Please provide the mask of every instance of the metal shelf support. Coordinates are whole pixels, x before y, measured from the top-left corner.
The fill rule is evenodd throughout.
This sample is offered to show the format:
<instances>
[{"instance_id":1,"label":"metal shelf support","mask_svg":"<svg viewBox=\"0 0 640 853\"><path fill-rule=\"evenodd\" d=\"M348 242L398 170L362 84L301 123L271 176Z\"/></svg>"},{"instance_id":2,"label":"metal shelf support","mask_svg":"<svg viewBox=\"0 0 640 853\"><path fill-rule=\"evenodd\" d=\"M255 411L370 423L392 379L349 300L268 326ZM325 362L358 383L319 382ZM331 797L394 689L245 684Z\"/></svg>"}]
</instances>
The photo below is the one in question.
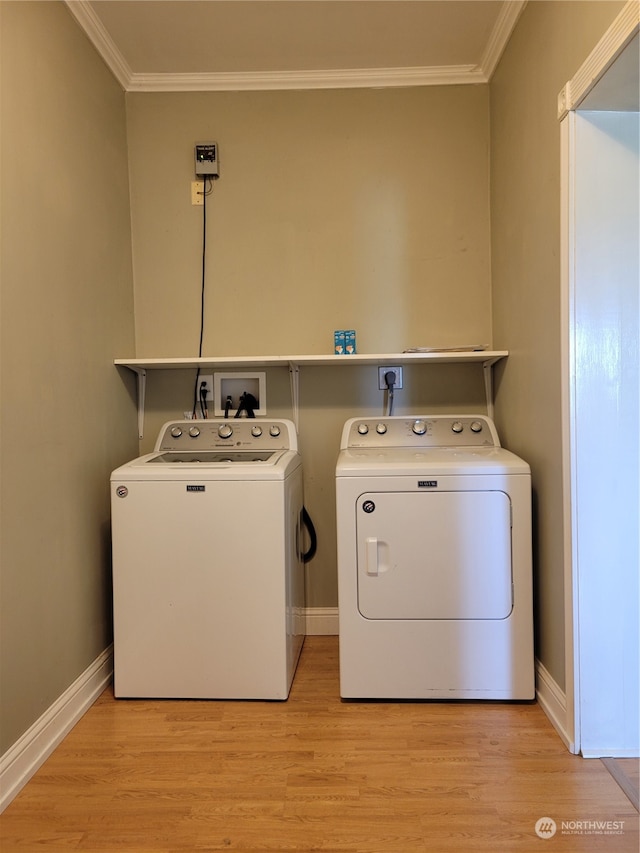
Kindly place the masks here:
<instances>
[{"instance_id":1,"label":"metal shelf support","mask_svg":"<svg viewBox=\"0 0 640 853\"><path fill-rule=\"evenodd\" d=\"M134 366L130 368L135 372L137 384L137 411L138 433L139 440L144 437L144 421L145 407L146 385L146 377L147 373L146 369Z\"/></svg>"},{"instance_id":2,"label":"metal shelf support","mask_svg":"<svg viewBox=\"0 0 640 853\"><path fill-rule=\"evenodd\" d=\"M289 362L290 385L291 391L292 407L294 424L297 432L299 431L299 376L300 372L299 365L294 362Z\"/></svg>"}]
</instances>

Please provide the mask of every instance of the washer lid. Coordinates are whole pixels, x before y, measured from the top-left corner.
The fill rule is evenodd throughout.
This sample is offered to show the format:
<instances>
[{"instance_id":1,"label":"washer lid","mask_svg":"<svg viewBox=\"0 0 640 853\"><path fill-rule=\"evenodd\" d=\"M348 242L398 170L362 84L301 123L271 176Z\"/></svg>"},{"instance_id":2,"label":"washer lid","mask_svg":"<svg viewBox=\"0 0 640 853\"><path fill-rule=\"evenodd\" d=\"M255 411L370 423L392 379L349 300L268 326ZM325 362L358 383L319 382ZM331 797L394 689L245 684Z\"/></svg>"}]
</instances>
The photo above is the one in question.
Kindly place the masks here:
<instances>
[{"instance_id":1,"label":"washer lid","mask_svg":"<svg viewBox=\"0 0 640 853\"><path fill-rule=\"evenodd\" d=\"M418 449L396 447L392 448L348 448L341 451L338 457L336 476L343 477L414 475L446 475L529 474L531 469L528 464L511 452L499 447L476 448L442 447Z\"/></svg>"},{"instance_id":2,"label":"washer lid","mask_svg":"<svg viewBox=\"0 0 640 853\"><path fill-rule=\"evenodd\" d=\"M146 464L213 464L243 464L266 463L275 464L282 453L271 451L230 451L179 451L161 452L153 455L148 459Z\"/></svg>"},{"instance_id":3,"label":"washer lid","mask_svg":"<svg viewBox=\"0 0 640 853\"><path fill-rule=\"evenodd\" d=\"M283 480L301 465L301 457L297 452L290 450L264 451L248 450L240 450L229 448L229 450L211 451L196 450L174 451L155 451L130 461L112 472L111 481L134 480L165 481L182 481L186 480L211 481L248 481Z\"/></svg>"}]
</instances>

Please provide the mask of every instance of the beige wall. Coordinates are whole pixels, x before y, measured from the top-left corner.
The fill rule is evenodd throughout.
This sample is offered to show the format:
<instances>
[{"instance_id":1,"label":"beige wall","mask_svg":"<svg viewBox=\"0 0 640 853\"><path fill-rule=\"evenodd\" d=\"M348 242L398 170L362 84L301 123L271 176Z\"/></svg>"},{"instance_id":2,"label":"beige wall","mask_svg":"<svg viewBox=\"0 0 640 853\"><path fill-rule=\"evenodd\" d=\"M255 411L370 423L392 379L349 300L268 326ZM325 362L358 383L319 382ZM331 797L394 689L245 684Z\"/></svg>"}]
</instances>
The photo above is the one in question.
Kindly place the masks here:
<instances>
[{"instance_id":1,"label":"beige wall","mask_svg":"<svg viewBox=\"0 0 640 853\"><path fill-rule=\"evenodd\" d=\"M460 86L423 89L195 94L128 94L127 105L131 176L137 355L141 357L192 356L198 352L201 261L202 209L190 205L194 142L218 141L221 175L207 204L208 234L204 355L332 353L335 328L355 328L360 352L397 352L409 346L491 343L489 239L488 86ZM334 473L342 425L351 415L384 412L375 368L302 369L300 439L304 457L306 503L318 531L318 555L308 566L307 605L332 607L337 604ZM405 370L404 390L396 393L396 413L431 409L484 411L482 374L478 367ZM150 374L144 450L149 450L162 422L191 408L194 372L167 371ZM267 396L269 415L291 416L288 373L285 369L268 371Z\"/></svg>"},{"instance_id":2,"label":"beige wall","mask_svg":"<svg viewBox=\"0 0 640 853\"><path fill-rule=\"evenodd\" d=\"M494 346L511 351L507 365L497 369L496 418L505 445L531 462L533 478L535 518L534 543L538 657L559 685L564 686L563 504L562 485L560 369L560 127L557 117L557 96L599 40L624 5L620 2L557 2L528 3L491 83L491 176L492 292Z\"/></svg>"},{"instance_id":3,"label":"beige wall","mask_svg":"<svg viewBox=\"0 0 640 853\"><path fill-rule=\"evenodd\" d=\"M0 694L0 754L28 729L111 642L108 476L113 466L136 454L135 419L131 382L113 369L113 358L133 348L133 311L124 95L62 3L4 2L0 5L2 106L1 167L2 400L1 404L2 454Z\"/></svg>"},{"instance_id":4,"label":"beige wall","mask_svg":"<svg viewBox=\"0 0 640 853\"><path fill-rule=\"evenodd\" d=\"M127 95L138 357L197 355L201 264L201 209L190 204L194 142L215 140L219 145L221 175L209 200L207 304L203 355L216 355L332 352L334 328L356 328L361 352L394 352L411 345L487 341L491 335L488 200L488 86L464 86L399 90L387 90Z\"/></svg>"}]
</instances>

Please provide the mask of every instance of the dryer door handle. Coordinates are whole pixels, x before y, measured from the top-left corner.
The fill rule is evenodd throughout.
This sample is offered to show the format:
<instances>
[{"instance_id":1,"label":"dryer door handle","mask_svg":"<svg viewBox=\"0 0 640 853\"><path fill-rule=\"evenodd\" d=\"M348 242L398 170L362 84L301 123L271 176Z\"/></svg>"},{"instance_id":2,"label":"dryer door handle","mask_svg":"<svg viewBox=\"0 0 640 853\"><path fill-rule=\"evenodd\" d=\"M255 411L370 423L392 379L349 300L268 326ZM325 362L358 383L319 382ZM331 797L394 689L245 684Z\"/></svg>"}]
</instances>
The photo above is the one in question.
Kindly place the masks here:
<instances>
[{"instance_id":1,"label":"dryer door handle","mask_svg":"<svg viewBox=\"0 0 640 853\"><path fill-rule=\"evenodd\" d=\"M366 538L366 570L368 575L379 575L378 545L378 539L374 537Z\"/></svg>"}]
</instances>

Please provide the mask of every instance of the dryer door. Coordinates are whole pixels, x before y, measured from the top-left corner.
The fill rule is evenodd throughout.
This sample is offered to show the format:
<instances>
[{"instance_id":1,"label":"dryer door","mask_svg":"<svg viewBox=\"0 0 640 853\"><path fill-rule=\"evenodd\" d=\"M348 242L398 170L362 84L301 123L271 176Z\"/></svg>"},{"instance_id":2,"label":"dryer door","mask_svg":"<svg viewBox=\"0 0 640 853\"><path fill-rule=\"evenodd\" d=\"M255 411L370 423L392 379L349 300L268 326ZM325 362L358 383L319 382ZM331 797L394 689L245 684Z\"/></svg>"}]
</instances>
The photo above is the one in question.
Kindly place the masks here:
<instances>
[{"instance_id":1,"label":"dryer door","mask_svg":"<svg viewBox=\"0 0 640 853\"><path fill-rule=\"evenodd\" d=\"M429 619L458 620L479 619L500 620L510 616L513 602L511 556L511 509L509 496L501 491L453 491L421 493L412 492L370 493L360 496L357 503L358 610L367 619Z\"/></svg>"}]
</instances>

